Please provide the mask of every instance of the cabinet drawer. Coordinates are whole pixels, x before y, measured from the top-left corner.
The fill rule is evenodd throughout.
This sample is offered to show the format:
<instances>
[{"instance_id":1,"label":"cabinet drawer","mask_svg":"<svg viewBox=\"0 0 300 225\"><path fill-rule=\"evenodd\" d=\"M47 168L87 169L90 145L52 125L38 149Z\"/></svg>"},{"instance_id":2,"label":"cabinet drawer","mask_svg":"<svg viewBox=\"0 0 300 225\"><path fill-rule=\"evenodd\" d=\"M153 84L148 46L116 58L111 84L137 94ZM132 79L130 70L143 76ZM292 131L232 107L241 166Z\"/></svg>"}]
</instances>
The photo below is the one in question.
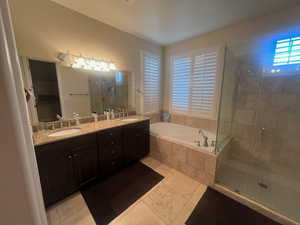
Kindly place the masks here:
<instances>
[{"instance_id":1,"label":"cabinet drawer","mask_svg":"<svg viewBox=\"0 0 300 225\"><path fill-rule=\"evenodd\" d=\"M98 135L98 142L99 142L101 147L104 148L114 146L122 146L122 129L120 128L114 128L103 132L99 132Z\"/></svg>"},{"instance_id":2,"label":"cabinet drawer","mask_svg":"<svg viewBox=\"0 0 300 225\"><path fill-rule=\"evenodd\" d=\"M101 172L102 177L106 177L111 174L117 171L123 166L122 159L123 158L117 158L119 159L104 160L102 161L101 166L102 167L100 172Z\"/></svg>"},{"instance_id":3,"label":"cabinet drawer","mask_svg":"<svg viewBox=\"0 0 300 225\"><path fill-rule=\"evenodd\" d=\"M122 147L118 145L112 145L110 146L106 146L106 147L102 149L104 158L109 159L116 159L121 157L122 155Z\"/></svg>"},{"instance_id":4,"label":"cabinet drawer","mask_svg":"<svg viewBox=\"0 0 300 225\"><path fill-rule=\"evenodd\" d=\"M96 134L86 134L88 135L84 135L71 138L58 141L53 143L54 144L58 147L63 149L67 149L72 150L79 148L82 146L95 145L97 144ZM51 145L51 142L50 144L47 145Z\"/></svg>"}]
</instances>

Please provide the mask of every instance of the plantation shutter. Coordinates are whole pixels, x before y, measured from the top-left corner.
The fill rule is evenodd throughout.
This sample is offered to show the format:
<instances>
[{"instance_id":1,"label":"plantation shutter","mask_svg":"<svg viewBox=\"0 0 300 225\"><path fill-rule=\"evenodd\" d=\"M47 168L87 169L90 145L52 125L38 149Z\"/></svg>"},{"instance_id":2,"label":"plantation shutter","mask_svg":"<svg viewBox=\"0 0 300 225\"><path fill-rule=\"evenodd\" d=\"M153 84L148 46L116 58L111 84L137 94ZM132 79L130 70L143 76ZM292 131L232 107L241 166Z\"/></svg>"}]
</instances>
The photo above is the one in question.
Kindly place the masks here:
<instances>
[{"instance_id":1,"label":"plantation shutter","mask_svg":"<svg viewBox=\"0 0 300 225\"><path fill-rule=\"evenodd\" d=\"M172 80L171 103L171 111L179 113L188 114L192 116L202 116L211 118L215 116L216 106L215 102L216 100L216 83L218 64L218 52L214 51L215 52L208 52L195 54L187 56L174 58L172 65Z\"/></svg>"},{"instance_id":2,"label":"plantation shutter","mask_svg":"<svg viewBox=\"0 0 300 225\"><path fill-rule=\"evenodd\" d=\"M172 103L172 109L175 111L182 112L186 112L189 110L189 106L190 84L190 80L192 69L192 58L190 57L181 57L183 58L178 58L173 61L172 78L172 97L171 95L172 100L171 105Z\"/></svg>"},{"instance_id":3,"label":"plantation shutter","mask_svg":"<svg viewBox=\"0 0 300 225\"><path fill-rule=\"evenodd\" d=\"M160 73L161 75L160 66L160 57L151 53L143 52L143 57L142 55L143 63L143 73L144 77L143 82L143 113L145 114L158 113L160 110L161 100L160 102L161 94L161 90L160 92L161 86L161 80Z\"/></svg>"},{"instance_id":4,"label":"plantation shutter","mask_svg":"<svg viewBox=\"0 0 300 225\"><path fill-rule=\"evenodd\" d=\"M210 53L206 53L194 56L194 61L192 77L191 81L190 110L194 113L207 114L211 114L214 110L215 88L217 68L217 52L212 52Z\"/></svg>"}]
</instances>

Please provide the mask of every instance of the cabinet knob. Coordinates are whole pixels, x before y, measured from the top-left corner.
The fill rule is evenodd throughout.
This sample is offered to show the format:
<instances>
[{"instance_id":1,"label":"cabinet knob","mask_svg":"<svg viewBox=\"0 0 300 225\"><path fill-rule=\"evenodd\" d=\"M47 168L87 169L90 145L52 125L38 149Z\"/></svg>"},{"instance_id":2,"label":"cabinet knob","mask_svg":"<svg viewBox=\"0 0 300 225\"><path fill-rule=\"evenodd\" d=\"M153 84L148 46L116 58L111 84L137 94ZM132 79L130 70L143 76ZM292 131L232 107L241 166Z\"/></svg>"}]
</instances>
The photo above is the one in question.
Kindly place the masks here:
<instances>
[{"instance_id":1,"label":"cabinet knob","mask_svg":"<svg viewBox=\"0 0 300 225\"><path fill-rule=\"evenodd\" d=\"M115 144L113 140L111 143L113 146Z\"/></svg>"},{"instance_id":2,"label":"cabinet knob","mask_svg":"<svg viewBox=\"0 0 300 225\"><path fill-rule=\"evenodd\" d=\"M67 157L68 159L72 159L72 155L68 155Z\"/></svg>"}]
</instances>

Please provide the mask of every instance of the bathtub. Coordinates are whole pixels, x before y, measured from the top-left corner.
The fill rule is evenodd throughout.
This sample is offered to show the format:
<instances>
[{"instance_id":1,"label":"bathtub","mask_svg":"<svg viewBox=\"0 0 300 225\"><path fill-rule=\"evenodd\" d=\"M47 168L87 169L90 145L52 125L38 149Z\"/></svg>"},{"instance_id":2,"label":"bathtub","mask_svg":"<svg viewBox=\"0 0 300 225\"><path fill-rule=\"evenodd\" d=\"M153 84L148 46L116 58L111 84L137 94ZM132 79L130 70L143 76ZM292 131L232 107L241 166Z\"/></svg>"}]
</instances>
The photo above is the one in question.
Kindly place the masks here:
<instances>
[{"instance_id":1,"label":"bathtub","mask_svg":"<svg viewBox=\"0 0 300 225\"><path fill-rule=\"evenodd\" d=\"M206 185L214 185L217 156L214 151L215 147L205 147L197 145L196 141L199 140L203 143L203 141L199 133L199 129L173 123L159 122L150 125L150 156L185 174ZM211 141L216 141L216 135L203 129L204 135L208 136L208 143L211 144Z\"/></svg>"},{"instance_id":2,"label":"bathtub","mask_svg":"<svg viewBox=\"0 0 300 225\"><path fill-rule=\"evenodd\" d=\"M204 141L202 136L199 134L199 130L200 129L187 126L171 123L163 122L159 122L157 123L151 124L150 129L150 134L157 137L163 138L176 143L186 145L190 147L192 147L196 149L206 151L210 153L214 153L214 149L216 148L211 146L212 141L216 142L216 134L213 133L202 129L204 135L208 137L208 141L209 147L204 147L203 145ZM200 141L201 145L200 148L198 145L196 141Z\"/></svg>"}]
</instances>

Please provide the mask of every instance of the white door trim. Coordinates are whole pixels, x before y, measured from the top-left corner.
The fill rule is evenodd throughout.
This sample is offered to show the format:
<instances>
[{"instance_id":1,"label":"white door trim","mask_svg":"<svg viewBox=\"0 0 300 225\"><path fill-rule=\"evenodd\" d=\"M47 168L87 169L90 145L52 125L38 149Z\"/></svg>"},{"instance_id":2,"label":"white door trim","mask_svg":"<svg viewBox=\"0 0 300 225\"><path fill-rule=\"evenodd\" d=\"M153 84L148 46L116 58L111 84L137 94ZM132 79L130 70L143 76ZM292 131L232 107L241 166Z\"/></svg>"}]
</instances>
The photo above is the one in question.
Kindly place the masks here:
<instances>
[{"instance_id":1,"label":"white door trim","mask_svg":"<svg viewBox=\"0 0 300 225\"><path fill-rule=\"evenodd\" d=\"M20 67L10 15L8 0L0 0L0 93L0 103L2 107L0 132L1 140L0 162L1 190L0 197L1 201L6 203L0 205L1 222L5 224L18 224L47 225L47 219L42 194L32 138L32 134L28 111L27 109Z\"/></svg>"}]
</instances>

